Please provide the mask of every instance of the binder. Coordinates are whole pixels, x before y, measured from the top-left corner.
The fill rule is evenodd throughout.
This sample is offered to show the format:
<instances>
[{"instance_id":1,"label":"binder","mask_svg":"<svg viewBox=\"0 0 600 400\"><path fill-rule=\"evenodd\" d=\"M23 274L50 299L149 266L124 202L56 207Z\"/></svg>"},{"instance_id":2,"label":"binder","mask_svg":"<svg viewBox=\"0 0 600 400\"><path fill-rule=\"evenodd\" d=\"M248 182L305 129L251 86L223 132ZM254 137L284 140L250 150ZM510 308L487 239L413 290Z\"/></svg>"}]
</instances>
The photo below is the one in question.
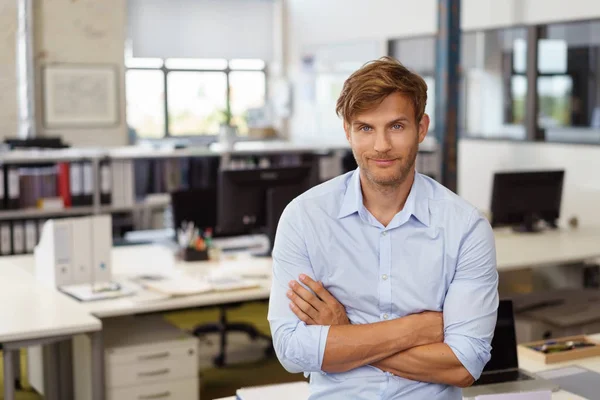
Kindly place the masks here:
<instances>
[{"instance_id":1,"label":"binder","mask_svg":"<svg viewBox=\"0 0 600 400\"><path fill-rule=\"evenodd\" d=\"M58 164L57 169L57 193L63 200L63 204L65 208L71 207L72 203L70 187L70 168L69 163L63 162Z\"/></svg>"},{"instance_id":2,"label":"binder","mask_svg":"<svg viewBox=\"0 0 600 400\"><path fill-rule=\"evenodd\" d=\"M72 206L81 206L83 202L83 177L82 166L80 162L71 162L69 170L69 178L70 186L71 202Z\"/></svg>"},{"instance_id":3,"label":"binder","mask_svg":"<svg viewBox=\"0 0 600 400\"><path fill-rule=\"evenodd\" d=\"M0 210L4 210L7 206L7 202L5 194L6 194L5 181L5 169L3 165L0 165Z\"/></svg>"},{"instance_id":4,"label":"binder","mask_svg":"<svg viewBox=\"0 0 600 400\"><path fill-rule=\"evenodd\" d=\"M101 204L106 205L111 204L112 200L112 181L111 166L109 160L101 160L99 166L99 172L100 194L100 200Z\"/></svg>"},{"instance_id":5,"label":"binder","mask_svg":"<svg viewBox=\"0 0 600 400\"><path fill-rule=\"evenodd\" d=\"M116 160L111 162L111 176L112 180L111 185L111 189L112 205L116 207L121 207L125 205L124 196L124 189L123 185L124 181L123 174L123 162Z\"/></svg>"},{"instance_id":6,"label":"binder","mask_svg":"<svg viewBox=\"0 0 600 400\"><path fill-rule=\"evenodd\" d=\"M25 223L25 253L33 253L34 249L37 244L37 235L36 222L33 220L26 220Z\"/></svg>"},{"instance_id":7,"label":"binder","mask_svg":"<svg viewBox=\"0 0 600 400\"><path fill-rule=\"evenodd\" d=\"M92 279L92 221L90 217L83 217L81 218L75 218L71 219L72 241L72 245L71 250L72 252L73 284L79 284L90 283Z\"/></svg>"},{"instance_id":8,"label":"binder","mask_svg":"<svg viewBox=\"0 0 600 400\"><path fill-rule=\"evenodd\" d=\"M92 252L92 279L93 283L107 283L111 282L112 276L111 249L112 250L112 215L95 215L90 217L92 225L92 236L91 240Z\"/></svg>"},{"instance_id":9,"label":"binder","mask_svg":"<svg viewBox=\"0 0 600 400\"><path fill-rule=\"evenodd\" d=\"M94 199L93 200L94 194L94 184L93 167L91 161L84 161L83 164L83 168L82 172L83 178L83 188L82 205L88 206L93 205Z\"/></svg>"},{"instance_id":10,"label":"binder","mask_svg":"<svg viewBox=\"0 0 600 400\"><path fill-rule=\"evenodd\" d=\"M25 253L25 241L24 226L23 221L12 221L12 254L18 255Z\"/></svg>"},{"instance_id":11,"label":"binder","mask_svg":"<svg viewBox=\"0 0 600 400\"><path fill-rule=\"evenodd\" d=\"M8 255L12 254L12 249L11 228L9 222L0 223L0 255Z\"/></svg>"},{"instance_id":12,"label":"binder","mask_svg":"<svg viewBox=\"0 0 600 400\"><path fill-rule=\"evenodd\" d=\"M8 209L18 209L20 200L20 191L19 172L18 167L14 166L6 166L6 175L8 199Z\"/></svg>"}]
</instances>

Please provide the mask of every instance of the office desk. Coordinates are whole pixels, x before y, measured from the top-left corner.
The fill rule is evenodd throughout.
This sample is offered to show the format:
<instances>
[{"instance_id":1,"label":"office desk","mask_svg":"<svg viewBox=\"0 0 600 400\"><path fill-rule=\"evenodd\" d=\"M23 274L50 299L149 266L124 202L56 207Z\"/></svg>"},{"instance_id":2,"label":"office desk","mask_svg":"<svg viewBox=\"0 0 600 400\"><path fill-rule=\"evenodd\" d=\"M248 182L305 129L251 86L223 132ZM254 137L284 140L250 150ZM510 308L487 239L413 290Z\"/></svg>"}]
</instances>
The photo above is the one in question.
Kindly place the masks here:
<instances>
[{"instance_id":1,"label":"office desk","mask_svg":"<svg viewBox=\"0 0 600 400\"><path fill-rule=\"evenodd\" d=\"M112 261L113 277L115 281L123 282L130 278L142 275L166 275L174 273L184 273L191 276L202 276L213 270L221 268L238 271L244 270L264 274L267 278L257 279L261 285L256 288L223 292L208 293L190 296L169 298L153 301L140 301L140 295L136 295L113 299L78 303L88 312L99 318L115 317L140 314L171 311L208 306L214 306L224 304L269 299L270 290L271 258L243 258L232 261L225 260L221 262L180 262L175 260L170 250L159 245L137 245L139 246L115 247L112 251ZM22 270L33 273L34 267L34 260L32 256L13 256L6 257L6 261Z\"/></svg>"},{"instance_id":2,"label":"office desk","mask_svg":"<svg viewBox=\"0 0 600 400\"><path fill-rule=\"evenodd\" d=\"M573 263L584 261L600 257L600 227L592 228L562 229L535 234L521 233L515 233L505 230L495 230L498 271L514 270L523 268L540 267L551 265Z\"/></svg>"},{"instance_id":3,"label":"office desk","mask_svg":"<svg viewBox=\"0 0 600 400\"><path fill-rule=\"evenodd\" d=\"M546 365L540 362L535 361L522 357L519 358L520 367L525 370L533 373L549 369L553 369L571 365L577 365L600 373L600 357L595 357L568 362ZM585 399L581 397L563 390L561 390L552 394L552 400L595 400L593 399ZM597 341L600 341L600 334L592 335L591 338ZM235 396L223 398L217 400L236 400ZM296 399L290 396L291 399L295 400L299 400L301 399Z\"/></svg>"},{"instance_id":4,"label":"office desk","mask_svg":"<svg viewBox=\"0 0 600 400\"><path fill-rule=\"evenodd\" d=\"M266 275L264 279L257 279L261 285L255 288L225 292L218 292L182 297L169 298L152 301L139 301L141 294L114 299L78 303L55 291L47 289L52 293L65 299L74 304L88 316L93 315L101 319L113 317L172 311L209 306L269 299L270 289L271 258L243 258L236 261L208 262L176 262L170 249L155 244L112 248L112 267L114 280L120 282L135 276L159 274L166 275L179 272L194 276L203 276L211 270L226 269L230 271L242 271ZM0 257L0 270L10 271L12 276L33 280L34 258L30 255ZM104 371L104 348L100 345L100 351L95 352L94 367Z\"/></svg>"},{"instance_id":5,"label":"office desk","mask_svg":"<svg viewBox=\"0 0 600 400\"><path fill-rule=\"evenodd\" d=\"M0 342L3 346L4 372L4 400L13 400L15 395L14 390L14 370L13 361L20 348L39 345L50 345L70 338L75 335L87 333L91 335L95 358L102 346L101 327L101 322L92 316L76 302L64 295L33 280L32 276L23 271L9 268L5 265L0 265L0 272L0 309ZM96 393L95 399L103 400L103 370L98 369L98 364L92 366L93 376L92 380ZM59 399L61 390L55 374L55 379L49 379L49 391L47 399ZM58 373L55 369L47 372L51 374ZM56 359L53 359L54 365L58 365Z\"/></svg>"}]
</instances>

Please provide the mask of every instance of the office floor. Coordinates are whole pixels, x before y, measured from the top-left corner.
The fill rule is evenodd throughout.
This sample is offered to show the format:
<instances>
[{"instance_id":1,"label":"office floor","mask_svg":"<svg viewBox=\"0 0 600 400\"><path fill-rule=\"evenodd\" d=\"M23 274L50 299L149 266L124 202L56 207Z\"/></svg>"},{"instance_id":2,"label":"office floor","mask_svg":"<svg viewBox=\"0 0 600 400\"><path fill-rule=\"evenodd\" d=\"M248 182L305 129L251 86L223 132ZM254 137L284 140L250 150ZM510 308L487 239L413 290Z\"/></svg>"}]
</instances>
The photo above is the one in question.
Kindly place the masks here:
<instances>
[{"instance_id":1,"label":"office floor","mask_svg":"<svg viewBox=\"0 0 600 400\"><path fill-rule=\"evenodd\" d=\"M262 358L258 361L243 363L223 368L208 368L200 370L201 388L201 400L211 400L217 398L233 395L238 387L295 381L304 379L303 374L289 374L281 367L276 357L266 359ZM265 333L269 333L269 327L266 319L267 311L267 304L248 304L228 312L228 317L231 321L252 323ZM165 318L182 329L187 330L200 323L218 320L218 311L212 310L190 311L168 314ZM17 392L16 400L42 400L41 396L29 389L26 375L23 373L25 390ZM3 370L2 365L0 361L0 399L2 399L3 387ZM22 369L26 368L26 355L22 351Z\"/></svg>"}]
</instances>

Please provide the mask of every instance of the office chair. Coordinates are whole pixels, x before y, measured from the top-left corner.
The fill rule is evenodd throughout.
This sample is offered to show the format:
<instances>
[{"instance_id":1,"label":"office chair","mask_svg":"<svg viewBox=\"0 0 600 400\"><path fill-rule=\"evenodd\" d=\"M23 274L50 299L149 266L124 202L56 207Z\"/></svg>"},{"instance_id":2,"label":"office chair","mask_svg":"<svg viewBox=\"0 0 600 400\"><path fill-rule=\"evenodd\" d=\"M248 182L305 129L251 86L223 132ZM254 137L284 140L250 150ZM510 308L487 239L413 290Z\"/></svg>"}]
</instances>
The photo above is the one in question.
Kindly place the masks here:
<instances>
[{"instance_id":1,"label":"office chair","mask_svg":"<svg viewBox=\"0 0 600 400\"><path fill-rule=\"evenodd\" d=\"M198 227L215 227L217 220L217 190L213 188L204 188L176 191L171 193L171 202L173 218L173 225L176 229L185 221L192 221ZM212 360L217 367L223 367L226 363L227 334L231 332L241 332L247 334L253 341L260 338L268 341L269 345L265 352L266 357L274 354L274 350L271 336L260 333L254 325L246 323L232 323L227 321L227 311L242 305L244 303L233 303L219 306L219 321L215 323L208 323L197 326L192 330L192 334L198 337L212 333L218 333L220 342L219 347L219 354Z\"/></svg>"},{"instance_id":2,"label":"office chair","mask_svg":"<svg viewBox=\"0 0 600 400\"><path fill-rule=\"evenodd\" d=\"M262 333L254 326L248 323L232 323L227 321L227 310L241 306L244 303L232 303L234 304L223 305L219 306L219 322L200 325L194 328L192 332L194 336L199 337L211 333L219 333L219 354L212 360L216 367L222 367L226 365L227 334L231 332L240 332L245 333L254 341L260 338L266 340L268 345L265 351L265 356L270 358L274 353L274 349L271 336Z\"/></svg>"}]
</instances>

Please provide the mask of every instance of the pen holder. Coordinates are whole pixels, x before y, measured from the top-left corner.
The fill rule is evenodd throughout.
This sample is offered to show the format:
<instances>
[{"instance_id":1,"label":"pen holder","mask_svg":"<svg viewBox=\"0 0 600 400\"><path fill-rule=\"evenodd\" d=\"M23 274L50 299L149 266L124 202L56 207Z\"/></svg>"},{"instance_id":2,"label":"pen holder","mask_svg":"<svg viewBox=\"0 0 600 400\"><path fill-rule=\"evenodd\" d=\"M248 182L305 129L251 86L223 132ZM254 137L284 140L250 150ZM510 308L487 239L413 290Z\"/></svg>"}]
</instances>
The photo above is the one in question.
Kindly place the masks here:
<instances>
[{"instance_id":1,"label":"pen holder","mask_svg":"<svg viewBox=\"0 0 600 400\"><path fill-rule=\"evenodd\" d=\"M207 250L197 250L193 248L188 247L188 248L179 249L178 255L181 260L186 261L204 261L209 260L209 254Z\"/></svg>"}]
</instances>

